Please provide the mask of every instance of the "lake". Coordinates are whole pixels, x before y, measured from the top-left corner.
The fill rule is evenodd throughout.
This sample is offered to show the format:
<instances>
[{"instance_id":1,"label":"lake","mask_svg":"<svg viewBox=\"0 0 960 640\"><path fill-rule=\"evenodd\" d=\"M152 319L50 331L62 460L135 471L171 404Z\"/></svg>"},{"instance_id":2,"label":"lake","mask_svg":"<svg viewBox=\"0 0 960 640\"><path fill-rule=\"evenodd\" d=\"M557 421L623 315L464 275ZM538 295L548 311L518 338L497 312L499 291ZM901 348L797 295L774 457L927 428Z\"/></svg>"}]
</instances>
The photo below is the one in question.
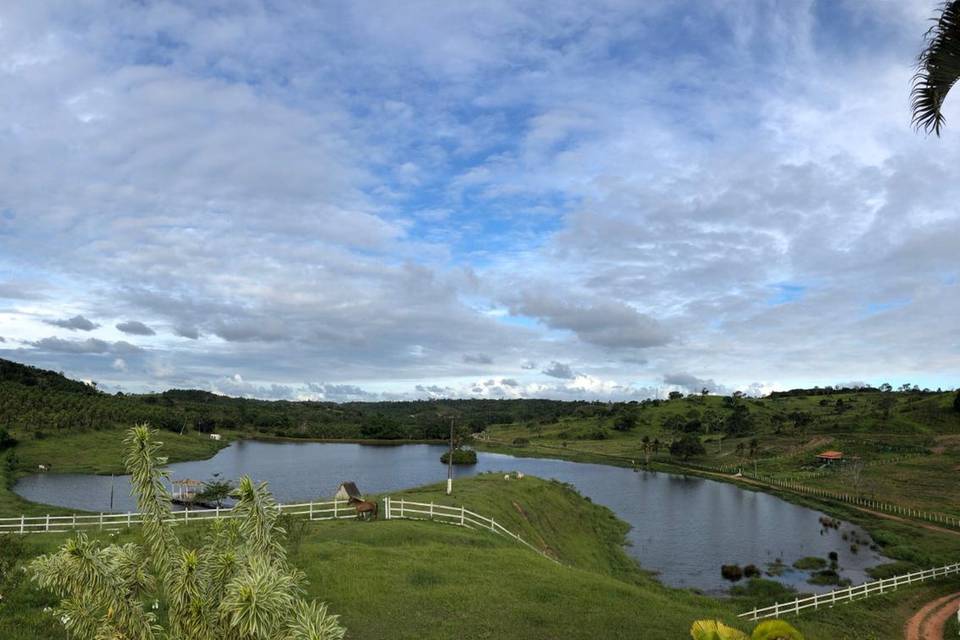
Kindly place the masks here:
<instances>
[{"instance_id":1,"label":"lake","mask_svg":"<svg viewBox=\"0 0 960 640\"><path fill-rule=\"evenodd\" d=\"M866 569L889 560L862 546L857 554L841 536L855 531L864 540L868 534L845 522L840 529L823 529L819 520L823 513L795 505L768 494L746 490L732 484L688 476L651 472L637 472L619 467L479 452L478 465L455 468L455 477L490 471L516 471L570 483L594 502L607 506L631 526L627 551L647 570L656 571L663 583L678 587L694 587L709 593L723 593L731 584L720 577L721 564L755 564L762 568L779 557L788 565L804 556L826 557L830 551L837 551L842 575L856 584L868 580ZM267 481L278 502L300 502L332 496L341 481L354 480L365 493L382 493L446 480L446 466L438 462L445 446L418 444L375 446L344 443L308 443L241 441L232 444L209 459L168 465L173 478L209 479L215 474L234 480L245 473L258 481ZM77 474L37 474L20 479L13 490L27 500L96 512L110 511L110 493L114 486L113 512L135 511L128 478ZM807 573L789 570L776 579L809 592L830 590L805 583Z\"/></svg>"}]
</instances>

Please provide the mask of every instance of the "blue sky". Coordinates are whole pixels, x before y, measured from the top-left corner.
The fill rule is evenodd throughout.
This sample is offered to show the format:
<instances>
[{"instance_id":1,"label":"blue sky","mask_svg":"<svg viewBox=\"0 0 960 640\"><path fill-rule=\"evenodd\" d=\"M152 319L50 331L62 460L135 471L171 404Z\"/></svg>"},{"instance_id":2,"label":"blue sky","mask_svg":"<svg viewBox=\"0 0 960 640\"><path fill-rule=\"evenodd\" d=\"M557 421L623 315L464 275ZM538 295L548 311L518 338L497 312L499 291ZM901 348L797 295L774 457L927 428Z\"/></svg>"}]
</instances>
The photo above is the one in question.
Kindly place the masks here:
<instances>
[{"instance_id":1,"label":"blue sky","mask_svg":"<svg viewBox=\"0 0 960 640\"><path fill-rule=\"evenodd\" d=\"M185 386L266 398L378 399L438 396L633 399L679 389L766 390L812 384L911 382L936 388L960 385L958 151L954 100L942 140L909 130L908 81L935 3L886 0L626 2L493 2L211 3L78 1L0 6L0 212L0 356L52 368L126 392Z\"/></svg>"}]
</instances>

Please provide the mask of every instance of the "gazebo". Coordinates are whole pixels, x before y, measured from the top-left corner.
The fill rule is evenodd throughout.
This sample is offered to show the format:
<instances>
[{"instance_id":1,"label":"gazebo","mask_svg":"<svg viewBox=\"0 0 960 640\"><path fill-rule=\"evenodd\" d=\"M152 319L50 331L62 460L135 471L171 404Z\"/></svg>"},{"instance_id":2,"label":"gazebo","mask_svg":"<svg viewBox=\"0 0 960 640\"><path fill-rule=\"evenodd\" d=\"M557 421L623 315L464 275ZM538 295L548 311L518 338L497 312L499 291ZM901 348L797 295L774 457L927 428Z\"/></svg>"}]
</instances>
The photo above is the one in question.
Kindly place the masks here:
<instances>
[{"instance_id":1,"label":"gazebo","mask_svg":"<svg viewBox=\"0 0 960 640\"><path fill-rule=\"evenodd\" d=\"M174 501L185 503L193 502L197 495L204 485L202 481L190 479L172 480L173 490L172 497Z\"/></svg>"},{"instance_id":2,"label":"gazebo","mask_svg":"<svg viewBox=\"0 0 960 640\"><path fill-rule=\"evenodd\" d=\"M822 452L816 456L818 461L826 463L831 464L835 462L839 462L843 460L844 454L840 451L835 451L831 450Z\"/></svg>"}]
</instances>

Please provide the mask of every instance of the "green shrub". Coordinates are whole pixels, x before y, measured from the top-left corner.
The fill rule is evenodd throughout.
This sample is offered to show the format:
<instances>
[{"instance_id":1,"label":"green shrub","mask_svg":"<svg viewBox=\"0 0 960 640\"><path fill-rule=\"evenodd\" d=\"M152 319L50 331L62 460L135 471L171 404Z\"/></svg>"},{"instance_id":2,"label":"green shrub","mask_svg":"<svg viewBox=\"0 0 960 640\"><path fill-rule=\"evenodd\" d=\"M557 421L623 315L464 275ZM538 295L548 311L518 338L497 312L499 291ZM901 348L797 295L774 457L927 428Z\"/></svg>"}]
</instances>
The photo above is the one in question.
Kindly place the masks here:
<instances>
[{"instance_id":1,"label":"green shrub","mask_svg":"<svg viewBox=\"0 0 960 640\"><path fill-rule=\"evenodd\" d=\"M468 465L477 463L477 455L475 450L458 448L453 451L453 464L458 465ZM441 457L441 462L445 464L449 463L449 452L444 452Z\"/></svg>"},{"instance_id":2,"label":"green shrub","mask_svg":"<svg viewBox=\"0 0 960 640\"><path fill-rule=\"evenodd\" d=\"M517 437L511 442L515 446L519 446L524 447L529 445L530 443L529 439L522 437Z\"/></svg>"},{"instance_id":3,"label":"green shrub","mask_svg":"<svg viewBox=\"0 0 960 640\"><path fill-rule=\"evenodd\" d=\"M743 571L739 565L733 564L729 565L721 565L721 574L723 578L732 582L739 581L743 576Z\"/></svg>"}]
</instances>

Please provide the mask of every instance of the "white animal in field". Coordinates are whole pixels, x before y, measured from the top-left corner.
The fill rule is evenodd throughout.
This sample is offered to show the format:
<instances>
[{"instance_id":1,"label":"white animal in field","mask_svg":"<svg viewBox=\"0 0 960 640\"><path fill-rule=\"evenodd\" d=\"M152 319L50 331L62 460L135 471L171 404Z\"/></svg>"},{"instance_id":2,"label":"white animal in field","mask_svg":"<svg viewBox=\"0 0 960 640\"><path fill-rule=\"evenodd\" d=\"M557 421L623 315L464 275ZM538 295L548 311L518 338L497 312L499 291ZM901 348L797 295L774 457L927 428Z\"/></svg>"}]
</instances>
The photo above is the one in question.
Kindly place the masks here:
<instances>
[{"instance_id":1,"label":"white animal in field","mask_svg":"<svg viewBox=\"0 0 960 640\"><path fill-rule=\"evenodd\" d=\"M504 480L509 480L511 479L510 474L505 474L504 476Z\"/></svg>"},{"instance_id":2,"label":"white animal in field","mask_svg":"<svg viewBox=\"0 0 960 640\"><path fill-rule=\"evenodd\" d=\"M48 469L47 465L43 464L39 464L38 467L38 471L42 472L46 472Z\"/></svg>"},{"instance_id":3,"label":"white animal in field","mask_svg":"<svg viewBox=\"0 0 960 640\"><path fill-rule=\"evenodd\" d=\"M523 473L518 471L516 474L516 478L519 480L524 478L524 474Z\"/></svg>"}]
</instances>

